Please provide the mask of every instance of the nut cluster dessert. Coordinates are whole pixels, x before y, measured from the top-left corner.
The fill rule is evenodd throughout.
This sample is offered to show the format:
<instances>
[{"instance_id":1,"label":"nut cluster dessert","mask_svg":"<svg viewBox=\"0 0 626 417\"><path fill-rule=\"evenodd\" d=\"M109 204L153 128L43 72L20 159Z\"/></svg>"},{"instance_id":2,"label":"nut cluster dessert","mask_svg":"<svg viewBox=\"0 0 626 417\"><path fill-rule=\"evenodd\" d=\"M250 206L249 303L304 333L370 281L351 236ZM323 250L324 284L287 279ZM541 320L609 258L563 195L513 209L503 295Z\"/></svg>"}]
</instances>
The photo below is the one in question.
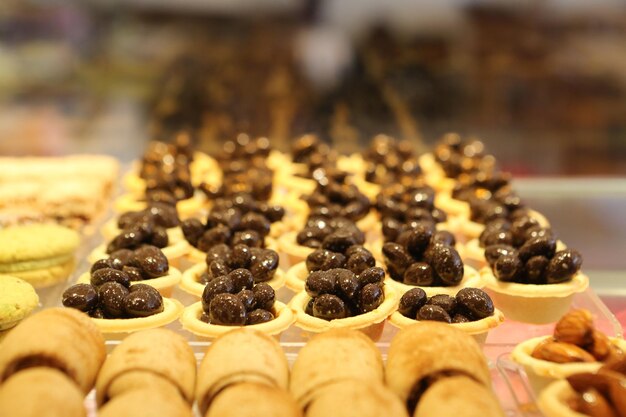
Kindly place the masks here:
<instances>
[{"instance_id":1,"label":"nut cluster dessert","mask_svg":"<svg viewBox=\"0 0 626 417\"><path fill-rule=\"evenodd\" d=\"M620 357L624 357L624 352L617 346L611 343L609 339L605 334L594 328L591 314L585 310L574 310L563 317L555 326L553 337L545 340L536 346L531 354L534 358L556 363L562 363L610 361Z\"/></svg>"},{"instance_id":2,"label":"nut cluster dessert","mask_svg":"<svg viewBox=\"0 0 626 417\"><path fill-rule=\"evenodd\" d=\"M383 135L378 135L373 138L369 147L364 153L363 158L365 162L365 171L364 178L367 182L384 185L398 183L411 180L422 173L420 165L411 142L404 140L397 141L389 136Z\"/></svg>"},{"instance_id":3,"label":"nut cluster dessert","mask_svg":"<svg viewBox=\"0 0 626 417\"><path fill-rule=\"evenodd\" d=\"M463 288L454 297L446 294L441 294L428 297L422 288L414 288L405 293L400 299L399 307L398 311L404 316L418 320L424 320L439 321L449 323L464 323L481 320L494 314L495 309L491 298L482 290L475 288Z\"/></svg>"},{"instance_id":4,"label":"nut cluster dessert","mask_svg":"<svg viewBox=\"0 0 626 417\"><path fill-rule=\"evenodd\" d=\"M405 231L397 238L397 242L388 242L384 244L382 249L389 275L392 279L409 285L426 286L457 286L464 278L464 264L459 254L454 247L454 237L450 232L436 231L432 223L420 221L410 229Z\"/></svg>"},{"instance_id":5,"label":"nut cluster dessert","mask_svg":"<svg viewBox=\"0 0 626 417\"><path fill-rule=\"evenodd\" d=\"M63 306L74 308L86 313L92 317L109 319L124 318L145 317L160 313L164 310L163 298L157 289L152 286L137 282L157 279L168 275L169 267L168 260L160 249L153 246L145 245L135 250L123 249L113 252L109 258L100 260L93 264L90 271L90 282L75 284L64 291L62 298Z\"/></svg>"}]
</instances>

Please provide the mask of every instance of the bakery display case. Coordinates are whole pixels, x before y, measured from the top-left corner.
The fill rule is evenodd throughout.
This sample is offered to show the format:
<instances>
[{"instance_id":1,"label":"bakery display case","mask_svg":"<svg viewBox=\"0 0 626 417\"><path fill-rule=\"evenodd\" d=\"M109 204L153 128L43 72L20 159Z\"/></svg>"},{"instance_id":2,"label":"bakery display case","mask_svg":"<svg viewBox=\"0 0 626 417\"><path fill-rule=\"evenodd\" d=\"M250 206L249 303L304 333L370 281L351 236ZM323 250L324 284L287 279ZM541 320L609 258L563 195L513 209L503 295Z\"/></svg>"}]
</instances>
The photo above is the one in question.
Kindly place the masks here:
<instances>
[{"instance_id":1,"label":"bakery display case","mask_svg":"<svg viewBox=\"0 0 626 417\"><path fill-rule=\"evenodd\" d=\"M345 1L177 2L125 0L112 5L93 0L80 4L7 1L0 10L0 415L39 416L48 405L53 415L99 416L152 413L167 416L279 415L510 416L620 416L624 415L626 294L625 286L626 208L626 88L622 50L626 40L626 8L609 0L590 10L581 2L448 2L439 5ZM38 399L26 402L25 387L32 387Z\"/></svg>"}]
</instances>

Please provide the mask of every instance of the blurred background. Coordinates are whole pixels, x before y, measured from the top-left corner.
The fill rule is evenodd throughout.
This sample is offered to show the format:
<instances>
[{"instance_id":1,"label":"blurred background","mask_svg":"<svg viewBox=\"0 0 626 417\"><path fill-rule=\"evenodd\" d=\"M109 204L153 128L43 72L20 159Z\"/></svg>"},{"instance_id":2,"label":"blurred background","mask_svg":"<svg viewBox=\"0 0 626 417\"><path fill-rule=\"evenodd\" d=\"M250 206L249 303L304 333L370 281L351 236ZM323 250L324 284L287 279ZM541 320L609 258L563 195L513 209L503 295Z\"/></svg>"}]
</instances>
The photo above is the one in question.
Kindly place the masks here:
<instances>
[{"instance_id":1,"label":"blurred background","mask_svg":"<svg viewBox=\"0 0 626 417\"><path fill-rule=\"evenodd\" d=\"M290 138L313 131L345 152L356 151L379 132L415 140L416 146L426 148L444 132L455 131L480 137L506 168L519 177L572 175L615 176L626 175L626 3L622 0L508 0L504 1L334 0L1 0L0 5L0 154L62 154L72 152L106 152L127 161L138 156L149 138L166 139L176 130L190 129L202 149L210 150L240 131L269 136L278 147L288 149Z\"/></svg>"}]
</instances>

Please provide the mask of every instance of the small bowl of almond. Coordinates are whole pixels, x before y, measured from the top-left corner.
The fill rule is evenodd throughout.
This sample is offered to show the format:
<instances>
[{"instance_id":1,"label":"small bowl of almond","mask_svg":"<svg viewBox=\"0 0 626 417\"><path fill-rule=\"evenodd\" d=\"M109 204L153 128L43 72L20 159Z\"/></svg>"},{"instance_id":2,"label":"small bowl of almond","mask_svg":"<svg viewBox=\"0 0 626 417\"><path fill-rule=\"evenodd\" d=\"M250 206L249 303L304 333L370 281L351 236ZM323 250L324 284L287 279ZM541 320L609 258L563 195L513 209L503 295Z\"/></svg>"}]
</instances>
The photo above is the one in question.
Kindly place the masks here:
<instances>
[{"instance_id":1,"label":"small bowl of almond","mask_svg":"<svg viewBox=\"0 0 626 417\"><path fill-rule=\"evenodd\" d=\"M528 377L530 383L536 393L540 392L553 381L566 378L571 375L586 372L595 372L605 364L619 358L623 357L626 351L626 341L621 338L609 337L600 331L594 328L593 317L589 311L582 309L571 311L562 317L555 325L553 335L533 338L518 344L514 349L511 355L512 359L523 367Z\"/></svg>"}]
</instances>

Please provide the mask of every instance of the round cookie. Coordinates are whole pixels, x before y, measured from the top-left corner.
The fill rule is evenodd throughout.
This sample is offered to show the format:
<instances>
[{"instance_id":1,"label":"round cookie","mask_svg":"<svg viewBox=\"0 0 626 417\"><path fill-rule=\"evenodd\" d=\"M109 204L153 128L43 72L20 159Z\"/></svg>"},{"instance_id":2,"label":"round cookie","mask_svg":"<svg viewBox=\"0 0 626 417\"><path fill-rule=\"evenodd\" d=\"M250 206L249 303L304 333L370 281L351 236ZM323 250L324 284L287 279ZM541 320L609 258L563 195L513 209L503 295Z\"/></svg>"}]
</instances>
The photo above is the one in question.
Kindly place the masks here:
<instances>
[{"instance_id":1,"label":"round cookie","mask_svg":"<svg viewBox=\"0 0 626 417\"><path fill-rule=\"evenodd\" d=\"M36 287L41 287L49 285L64 279L70 274L74 266L74 253L80 242L79 235L74 230L54 224L32 224L30 225L12 226L0 230L0 273L10 274L26 280Z\"/></svg>"},{"instance_id":2,"label":"round cookie","mask_svg":"<svg viewBox=\"0 0 626 417\"><path fill-rule=\"evenodd\" d=\"M0 275L0 331L6 330L14 326L31 313L37 307L39 300L38 296L33 287L27 282L17 277L6 275Z\"/></svg>"}]
</instances>

